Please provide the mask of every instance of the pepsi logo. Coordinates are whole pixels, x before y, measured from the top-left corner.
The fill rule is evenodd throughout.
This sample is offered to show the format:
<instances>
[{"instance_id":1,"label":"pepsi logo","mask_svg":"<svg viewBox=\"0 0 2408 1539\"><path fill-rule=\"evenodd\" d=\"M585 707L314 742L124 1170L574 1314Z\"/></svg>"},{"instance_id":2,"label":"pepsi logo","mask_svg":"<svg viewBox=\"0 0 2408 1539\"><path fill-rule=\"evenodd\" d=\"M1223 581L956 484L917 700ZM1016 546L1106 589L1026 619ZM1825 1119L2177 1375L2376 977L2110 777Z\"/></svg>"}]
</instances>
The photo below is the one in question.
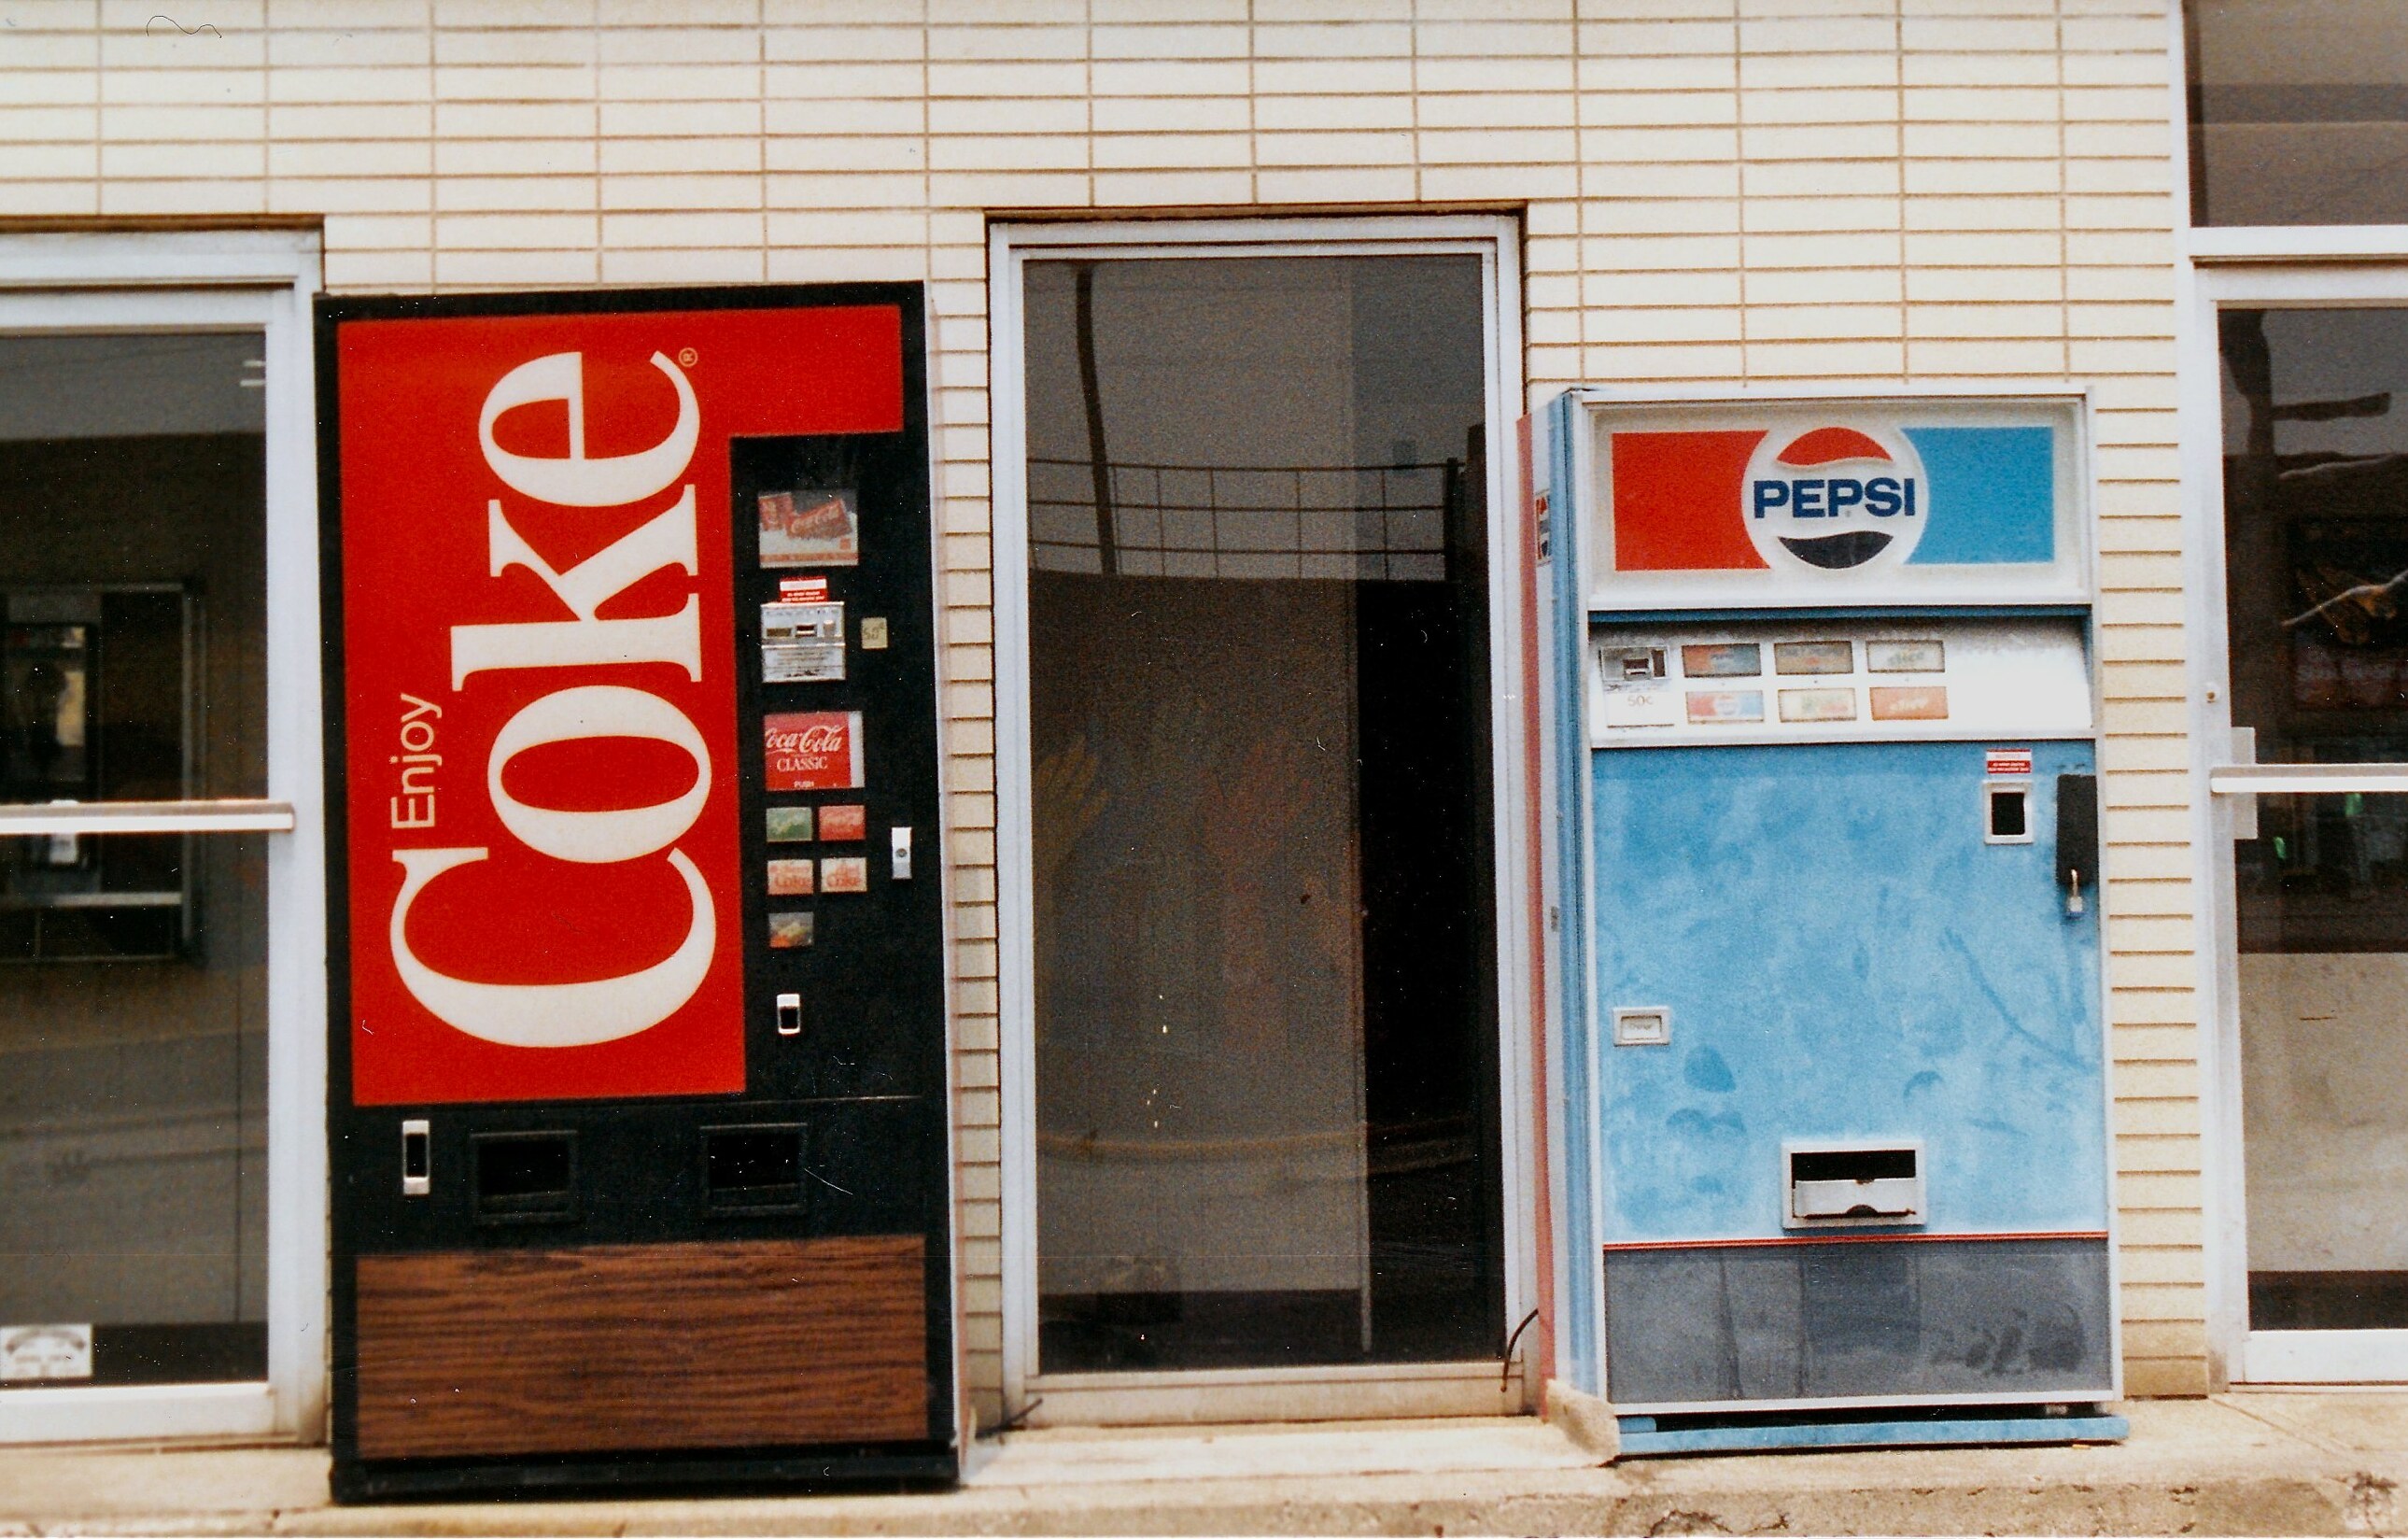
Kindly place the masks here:
<instances>
[{"instance_id":1,"label":"pepsi logo","mask_svg":"<svg viewBox=\"0 0 2408 1539\"><path fill-rule=\"evenodd\" d=\"M1902 563L1920 539L1928 500L1922 463L1903 436L1885 429L1828 425L1795 434L1769 433L1754 453L1742 486L1742 514L1750 538L1767 564L1776 569L1845 570Z\"/></svg>"}]
</instances>

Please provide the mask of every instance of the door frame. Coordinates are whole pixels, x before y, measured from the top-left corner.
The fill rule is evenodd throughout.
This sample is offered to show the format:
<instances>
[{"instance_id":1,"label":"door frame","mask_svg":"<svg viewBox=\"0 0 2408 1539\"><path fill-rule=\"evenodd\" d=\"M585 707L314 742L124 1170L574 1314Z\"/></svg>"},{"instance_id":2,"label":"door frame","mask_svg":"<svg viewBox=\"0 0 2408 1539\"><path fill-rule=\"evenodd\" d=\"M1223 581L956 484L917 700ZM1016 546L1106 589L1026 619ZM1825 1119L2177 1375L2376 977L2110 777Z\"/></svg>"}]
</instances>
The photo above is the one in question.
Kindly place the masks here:
<instances>
[{"instance_id":1,"label":"door frame","mask_svg":"<svg viewBox=\"0 0 2408 1539\"><path fill-rule=\"evenodd\" d=\"M267 798L290 806L291 830L267 836L266 1252L267 1375L264 1381L180 1385L29 1388L0 1394L0 1444L205 1438L322 1440L326 1392L325 1016L321 690L315 412L309 302L321 284L321 235L315 228L50 232L0 235L0 331L255 330L263 333L265 433Z\"/></svg>"},{"instance_id":2,"label":"door frame","mask_svg":"<svg viewBox=\"0 0 2408 1539\"><path fill-rule=\"evenodd\" d=\"M1166 258L1476 254L1484 263L1488 501L1491 771L1502 1200L1504 1316L1510 1329L1540 1298L1535 1192L1545 1169L1534 1139L1528 884L1537 879L1536 853L1521 836L1535 788L1526 779L1521 689L1520 469L1512 434L1525 396L1520 221L1509 215L1426 214L1350 218L1231 218L991 224L988 270L993 545L1000 1115L1003 1402L1007 1417L1030 1424L1236 1420L1517 1412L1552 1364L1526 1367L1518 1385L1495 1359L1447 1363L1068 1374L1039 1374L1034 985L1023 267L1030 258Z\"/></svg>"},{"instance_id":3,"label":"door frame","mask_svg":"<svg viewBox=\"0 0 2408 1539\"><path fill-rule=\"evenodd\" d=\"M2225 544L2221 359L2216 313L2223 309L2408 308L2408 231L2353 231L2348 254L2358 258L2387 251L2391 263L2334 262L2330 230L2191 231L2190 269L2178 326L2179 409L2188 621L2191 767L2199 791L2191 809L2200 937L2202 1215L2205 1231L2208 1350L2213 1385L2408 1383L2408 1330L2252 1331L2247 1317L2248 1261L2233 844L2238 818L2248 811L2230 712Z\"/></svg>"}]
</instances>

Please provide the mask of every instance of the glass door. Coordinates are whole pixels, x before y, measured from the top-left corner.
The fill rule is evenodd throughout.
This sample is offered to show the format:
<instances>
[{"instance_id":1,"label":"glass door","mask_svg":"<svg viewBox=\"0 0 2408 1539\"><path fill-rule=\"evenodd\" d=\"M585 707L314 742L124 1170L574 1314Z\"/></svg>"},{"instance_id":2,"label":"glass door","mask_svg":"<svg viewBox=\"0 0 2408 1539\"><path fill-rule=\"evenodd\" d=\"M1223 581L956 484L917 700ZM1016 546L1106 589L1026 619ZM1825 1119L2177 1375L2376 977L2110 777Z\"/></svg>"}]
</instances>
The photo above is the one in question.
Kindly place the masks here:
<instances>
[{"instance_id":1,"label":"glass door","mask_svg":"<svg viewBox=\"0 0 2408 1539\"><path fill-rule=\"evenodd\" d=\"M1491 743L1484 278L1477 254L1032 259L1025 267L1026 568L1032 835L1037 1359L1042 1374L1290 1368L1494 1359L1506 1340Z\"/></svg>"},{"instance_id":2,"label":"glass door","mask_svg":"<svg viewBox=\"0 0 2408 1539\"><path fill-rule=\"evenodd\" d=\"M262 330L0 334L0 1414L29 1390L265 1381L268 1376L268 841L294 819L268 790L267 475Z\"/></svg>"},{"instance_id":3,"label":"glass door","mask_svg":"<svg viewBox=\"0 0 2408 1539\"><path fill-rule=\"evenodd\" d=\"M2246 1325L2243 1376L2260 1380L2401 1378L2408 1342L2408 307L2333 303L2284 308L2229 305L2218 311L2229 689L2238 763L2213 771L2210 784L2232 807L2233 1010L2237 1015Z\"/></svg>"}]
</instances>

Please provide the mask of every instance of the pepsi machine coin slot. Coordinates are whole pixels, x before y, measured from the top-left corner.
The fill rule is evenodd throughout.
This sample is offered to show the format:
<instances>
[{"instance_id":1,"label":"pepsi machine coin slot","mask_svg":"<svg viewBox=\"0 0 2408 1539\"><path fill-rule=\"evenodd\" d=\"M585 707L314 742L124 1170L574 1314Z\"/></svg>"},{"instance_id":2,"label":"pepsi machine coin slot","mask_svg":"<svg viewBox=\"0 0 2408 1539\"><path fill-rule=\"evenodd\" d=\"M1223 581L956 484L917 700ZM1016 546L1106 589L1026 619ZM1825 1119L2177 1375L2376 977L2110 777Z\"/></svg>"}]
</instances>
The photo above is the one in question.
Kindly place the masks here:
<instances>
[{"instance_id":1,"label":"pepsi machine coin slot","mask_svg":"<svg viewBox=\"0 0 2408 1539\"><path fill-rule=\"evenodd\" d=\"M1985 841L1992 843L2019 843L2031 841L2032 832L2028 814L2029 786L2028 782L1989 782L1984 785L1984 804L1985 811Z\"/></svg>"}]
</instances>

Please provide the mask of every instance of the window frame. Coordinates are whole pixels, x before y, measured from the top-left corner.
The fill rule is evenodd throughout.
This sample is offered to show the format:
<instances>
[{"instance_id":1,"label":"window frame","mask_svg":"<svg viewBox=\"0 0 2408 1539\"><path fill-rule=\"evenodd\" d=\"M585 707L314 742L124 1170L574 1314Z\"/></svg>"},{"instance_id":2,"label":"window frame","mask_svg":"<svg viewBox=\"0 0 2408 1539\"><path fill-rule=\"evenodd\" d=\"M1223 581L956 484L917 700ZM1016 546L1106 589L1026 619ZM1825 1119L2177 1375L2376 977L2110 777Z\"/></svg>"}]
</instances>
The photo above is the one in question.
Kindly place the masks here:
<instances>
[{"instance_id":1,"label":"window frame","mask_svg":"<svg viewBox=\"0 0 2408 1539\"><path fill-rule=\"evenodd\" d=\"M1000 1130L1003 1402L1006 1416L1042 1424L1478 1414L1520 1410L1555 1366L1526 1362L1518 1386L1493 1360L1301 1368L1045 1374L1039 1373L1034 985L1023 269L1029 260L1469 254L1483 260L1488 442L1489 674L1498 1072L1504 1315L1510 1330L1543 1295L1535 1192L1547 1168L1534 1145L1533 946L1526 891L1539 878L1536 852L1523 834L1537 788L1528 772L1522 708L1521 472L1513 428L1526 410L1520 221L1505 214L1421 214L1353 218L1175 219L1084 223L996 223L989 227L989 362L993 536Z\"/></svg>"},{"instance_id":2,"label":"window frame","mask_svg":"<svg viewBox=\"0 0 2408 1539\"><path fill-rule=\"evenodd\" d=\"M0 1392L0 1444L247 1438L318 1442L323 1438L326 1395L325 1032L323 821L314 367L310 304L321 284L321 238L315 228L58 231L0 237L0 332L243 330L263 335L265 428L267 798L292 806L293 830L267 836L266 1374L265 1380L145 1386L44 1386Z\"/></svg>"}]
</instances>

